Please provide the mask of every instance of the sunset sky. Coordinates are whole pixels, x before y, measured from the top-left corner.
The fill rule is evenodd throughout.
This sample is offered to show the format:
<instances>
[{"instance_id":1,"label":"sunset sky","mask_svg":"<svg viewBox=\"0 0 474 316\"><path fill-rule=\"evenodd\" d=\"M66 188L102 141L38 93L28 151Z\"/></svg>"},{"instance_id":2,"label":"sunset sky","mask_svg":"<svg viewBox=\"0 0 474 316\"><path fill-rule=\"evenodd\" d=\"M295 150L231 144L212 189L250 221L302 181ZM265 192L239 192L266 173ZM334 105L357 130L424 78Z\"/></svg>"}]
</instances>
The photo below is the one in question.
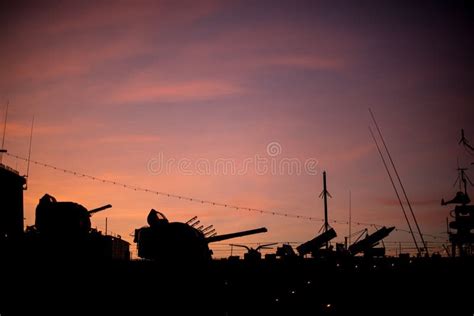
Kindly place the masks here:
<instances>
[{"instance_id":1,"label":"sunset sky","mask_svg":"<svg viewBox=\"0 0 474 316\"><path fill-rule=\"evenodd\" d=\"M352 220L408 228L367 127L371 124L368 107L374 111L417 215L422 231L445 240L445 221L451 208L440 206L440 199L454 196L457 162L466 167L474 160L458 143L461 127L474 143L474 7L458 1L393 1L391 6L384 1L83 1L12 1L0 4L0 117L3 125L6 102L10 100L5 146L9 153L27 157L31 118L35 117L31 159L94 176L155 190L254 208L323 218L323 205L318 196L322 189L322 171L327 170L330 219L348 220L349 190L352 192ZM106 216L111 230L130 241L133 230L146 224L146 216L151 208L163 211L171 221L185 221L197 214L204 225L213 224L219 234L266 226L268 233L233 241L240 243L274 241L307 241L315 236L323 223L227 209L134 191L31 165L25 200L25 225L34 225L34 210L39 199L46 192L62 201L75 201L91 209L109 203L114 207L93 217L93 225L103 230ZM315 172L258 172L253 162L238 174L220 170L202 173L199 166L203 161L213 168L217 161L230 161L238 169L257 156L279 164L284 159L300 162L317 161ZM26 162L4 155L3 162L25 174ZM411 241L408 233L394 232L387 241ZM334 224L340 242L348 233L348 225ZM156 161L169 161L170 169L158 171ZM179 170L178 160L190 162L186 170ZM272 157L267 151L270 143L279 151Z\"/></svg>"}]
</instances>

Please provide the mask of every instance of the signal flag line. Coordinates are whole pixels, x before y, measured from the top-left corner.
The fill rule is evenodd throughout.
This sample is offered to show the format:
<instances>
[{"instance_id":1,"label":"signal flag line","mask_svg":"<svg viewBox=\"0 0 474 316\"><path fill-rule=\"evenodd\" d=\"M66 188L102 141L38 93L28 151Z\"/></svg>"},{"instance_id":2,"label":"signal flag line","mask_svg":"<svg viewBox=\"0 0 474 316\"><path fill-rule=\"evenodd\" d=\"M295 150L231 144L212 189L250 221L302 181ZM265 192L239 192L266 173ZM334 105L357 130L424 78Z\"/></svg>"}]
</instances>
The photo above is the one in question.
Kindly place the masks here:
<instances>
[{"instance_id":1,"label":"signal flag line","mask_svg":"<svg viewBox=\"0 0 474 316\"><path fill-rule=\"evenodd\" d=\"M226 203L219 202L169 193L136 186L127 184L112 180L102 178L79 172L54 166L49 164L30 159L6 152L4 154L17 159L32 163L32 164L58 171L78 177L90 179L90 180L117 186L130 190L143 192L165 197L177 199L197 203L237 210L254 212L274 216L307 220L311 221L324 222L324 219L320 218L283 212L260 209L234 205ZM361 226L371 226L377 229L385 226L379 224L360 222L356 222L352 221L352 223ZM340 224L348 224L348 220L330 220L331 223ZM444 237L427 234L422 234L425 236L431 237L435 239L445 239ZM408 230L400 229L395 229L395 231L410 233Z\"/></svg>"}]
</instances>

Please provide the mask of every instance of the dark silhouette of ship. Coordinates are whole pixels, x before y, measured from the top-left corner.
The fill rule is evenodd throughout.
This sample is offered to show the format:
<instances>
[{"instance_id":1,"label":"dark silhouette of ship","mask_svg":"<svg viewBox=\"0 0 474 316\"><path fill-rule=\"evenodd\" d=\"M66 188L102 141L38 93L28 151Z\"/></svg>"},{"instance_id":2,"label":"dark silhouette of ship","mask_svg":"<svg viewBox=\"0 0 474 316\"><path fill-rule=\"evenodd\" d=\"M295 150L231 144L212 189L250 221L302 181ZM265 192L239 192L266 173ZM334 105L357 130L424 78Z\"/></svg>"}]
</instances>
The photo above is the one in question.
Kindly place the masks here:
<instances>
[{"instance_id":1,"label":"dark silhouette of ship","mask_svg":"<svg viewBox=\"0 0 474 316\"><path fill-rule=\"evenodd\" d=\"M459 175L457 180L460 184L460 191L458 191L453 199L446 201L442 198L441 205L445 206L451 204L455 205L454 209L449 213L453 219L449 224L449 230L448 232L451 245L450 255L455 258L458 253L462 257L474 255L474 233L470 231L474 230L474 205L469 204L471 201L467 191L467 185L468 181L472 186L472 183L466 173L467 168L458 168Z\"/></svg>"},{"instance_id":2,"label":"dark silhouette of ship","mask_svg":"<svg viewBox=\"0 0 474 316\"><path fill-rule=\"evenodd\" d=\"M451 243L451 249L447 251L450 256L455 257L458 255L462 257L470 257L474 255L474 233L471 231L474 230L474 205L470 205L471 201L467 189L469 185L474 186L467 173L468 168L457 167L458 176L454 185L458 184L458 190L454 197L450 200L446 201L442 199L440 204L444 206L454 204L455 206L453 210L451 210L450 215L453 220L449 222L448 229L449 240ZM474 147L472 147L465 136L464 129L461 129L461 138L458 144L462 145L466 150L472 154L474 154Z\"/></svg>"},{"instance_id":3,"label":"dark silhouette of ship","mask_svg":"<svg viewBox=\"0 0 474 316\"><path fill-rule=\"evenodd\" d=\"M0 217L0 242L4 243L10 240L20 240L24 233L23 220L23 188L26 182L25 178L19 175L17 171L3 164L0 164L0 204L1 208Z\"/></svg>"},{"instance_id":4,"label":"dark silhouette of ship","mask_svg":"<svg viewBox=\"0 0 474 316\"><path fill-rule=\"evenodd\" d=\"M27 180L13 169L1 164L0 169L0 201L1 205L0 218L0 246L6 256L19 256L31 258L72 258L78 260L86 259L97 260L128 260L130 256L129 243L116 236L104 235L91 227L90 217L95 213L108 209L112 205L108 205L91 210L87 210L84 206L73 202L58 202L52 195L45 194L40 200L36 210L35 224L24 231L23 216L23 191Z\"/></svg>"},{"instance_id":5,"label":"dark silhouette of ship","mask_svg":"<svg viewBox=\"0 0 474 316\"><path fill-rule=\"evenodd\" d=\"M52 195L46 194L40 199L36 212L35 225L27 228L25 236L26 246L33 250L36 256L44 257L45 256L55 257L59 256L80 259L105 260L129 260L130 256L129 243L117 237L108 235L104 235L91 227L91 222L90 217L94 214L105 210L112 207L110 204L90 210L79 204L74 202L58 202Z\"/></svg>"},{"instance_id":6,"label":"dark silhouette of ship","mask_svg":"<svg viewBox=\"0 0 474 316\"><path fill-rule=\"evenodd\" d=\"M43 196L37 206L35 225L23 230L23 191L26 180L17 171L0 164L0 269L2 277L2 291L0 295L0 311L1 315L20 314L54 314L64 312L63 306L73 307L76 313L103 312L107 314L123 312L126 308L133 308L135 314L149 313L151 307L155 313L173 314L244 315L260 313L271 315L353 315L382 314L387 312L398 314L421 314L472 315L474 308L470 291L463 290L474 282L472 247L473 211L465 184L469 181L463 170L459 177L464 186L453 199L442 204L455 204L449 237L452 244L450 256L386 257L385 248L377 246L393 231L395 227L383 227L358 239L350 245L336 244L336 249L330 244L337 235L335 229L329 226L326 199L325 203L325 222L321 233L294 249L288 244L281 245L272 256L261 257L258 249L248 248L247 256L243 261L236 258L213 260L209 243L265 232L266 228L221 235L217 235L211 225L203 228L195 217L185 223L171 222L160 212L152 210L147 218L149 226L136 229L135 236L139 256L145 260L129 260L129 243L119 238L102 234L91 227L91 216L110 207L109 205L90 210L75 202L59 202L50 195ZM323 198L329 195L324 180Z\"/></svg>"}]
</instances>

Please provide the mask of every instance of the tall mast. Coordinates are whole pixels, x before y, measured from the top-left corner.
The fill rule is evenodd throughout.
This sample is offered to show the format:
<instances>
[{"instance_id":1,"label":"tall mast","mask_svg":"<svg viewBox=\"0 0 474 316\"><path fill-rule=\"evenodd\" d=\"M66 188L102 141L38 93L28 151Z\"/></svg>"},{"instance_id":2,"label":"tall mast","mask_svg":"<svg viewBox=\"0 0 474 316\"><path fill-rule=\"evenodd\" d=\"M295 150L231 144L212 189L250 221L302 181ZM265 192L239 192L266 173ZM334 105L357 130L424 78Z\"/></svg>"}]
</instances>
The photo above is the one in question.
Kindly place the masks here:
<instances>
[{"instance_id":1,"label":"tall mast","mask_svg":"<svg viewBox=\"0 0 474 316\"><path fill-rule=\"evenodd\" d=\"M324 205L325 227L325 232L327 232L329 224L328 223L328 219L327 200L327 188L326 177L326 173L324 170L323 175L323 193L324 191L323 197L324 201Z\"/></svg>"},{"instance_id":2,"label":"tall mast","mask_svg":"<svg viewBox=\"0 0 474 316\"><path fill-rule=\"evenodd\" d=\"M327 190L326 176L326 172L324 170L323 173L323 190L320 196L322 195L324 203L324 232L326 232L329 230L328 211L327 202L327 198L328 194L330 196ZM329 242L326 242L326 249L330 248L329 247Z\"/></svg>"},{"instance_id":3,"label":"tall mast","mask_svg":"<svg viewBox=\"0 0 474 316\"><path fill-rule=\"evenodd\" d=\"M7 103L5 113L4 126L2 140L2 145L0 149L0 163L2 163L3 159L3 153L7 152L6 151L4 147L5 141L6 131L8 112L9 102L7 99Z\"/></svg>"},{"instance_id":4,"label":"tall mast","mask_svg":"<svg viewBox=\"0 0 474 316\"><path fill-rule=\"evenodd\" d=\"M31 156L32 146L33 129L34 125L34 117L33 115L31 126L30 136L29 143L28 159L27 163L27 167L26 176L25 175L26 180L24 189L27 190L28 186L28 181L30 165Z\"/></svg>"},{"instance_id":5,"label":"tall mast","mask_svg":"<svg viewBox=\"0 0 474 316\"><path fill-rule=\"evenodd\" d=\"M352 235L351 228L351 211L352 213L351 206L351 190L349 190L349 246L351 243L351 233Z\"/></svg>"}]
</instances>

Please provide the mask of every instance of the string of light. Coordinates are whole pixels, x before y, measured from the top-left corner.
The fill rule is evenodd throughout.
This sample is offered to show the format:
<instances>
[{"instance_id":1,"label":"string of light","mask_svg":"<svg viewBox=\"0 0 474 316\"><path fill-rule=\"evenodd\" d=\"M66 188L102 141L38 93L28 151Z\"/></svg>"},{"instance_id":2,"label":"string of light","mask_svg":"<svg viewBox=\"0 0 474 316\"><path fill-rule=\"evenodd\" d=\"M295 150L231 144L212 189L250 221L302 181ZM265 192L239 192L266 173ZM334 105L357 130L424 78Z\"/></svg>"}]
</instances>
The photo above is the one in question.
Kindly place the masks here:
<instances>
[{"instance_id":1,"label":"string of light","mask_svg":"<svg viewBox=\"0 0 474 316\"><path fill-rule=\"evenodd\" d=\"M307 241L296 241L274 240L270 240L270 241L248 242L245 243L245 245L255 245L257 246L267 244L280 244L299 245ZM394 247L402 244L404 248L408 246L405 245L410 245L414 243L411 241L384 241L384 243L388 245L393 245L390 247ZM211 244L213 245L211 246L223 246L221 247L235 245L235 243L223 242L216 242ZM430 241L431 244L444 244L444 242L442 241ZM435 246L429 246L432 247L437 247Z\"/></svg>"},{"instance_id":2,"label":"string of light","mask_svg":"<svg viewBox=\"0 0 474 316\"><path fill-rule=\"evenodd\" d=\"M307 220L311 221L324 222L325 219L309 216L294 214L286 212L260 209L241 206L231 204L208 200L160 191L137 186L103 178L94 176L80 172L59 167L20 156L6 152L4 154L16 159L31 163L36 165L79 177L86 178L90 180L121 187L125 189L152 194L159 196L203 204L210 205L216 207L222 207L239 211L246 211L275 216ZM383 227L383 225L353 221L351 223L360 226L370 226L377 229ZM348 225L349 221L339 220L330 220L331 223ZM443 238L438 236L427 234L423 234L423 236L433 237L434 239ZM410 233L410 231L396 228L395 231Z\"/></svg>"}]
</instances>

